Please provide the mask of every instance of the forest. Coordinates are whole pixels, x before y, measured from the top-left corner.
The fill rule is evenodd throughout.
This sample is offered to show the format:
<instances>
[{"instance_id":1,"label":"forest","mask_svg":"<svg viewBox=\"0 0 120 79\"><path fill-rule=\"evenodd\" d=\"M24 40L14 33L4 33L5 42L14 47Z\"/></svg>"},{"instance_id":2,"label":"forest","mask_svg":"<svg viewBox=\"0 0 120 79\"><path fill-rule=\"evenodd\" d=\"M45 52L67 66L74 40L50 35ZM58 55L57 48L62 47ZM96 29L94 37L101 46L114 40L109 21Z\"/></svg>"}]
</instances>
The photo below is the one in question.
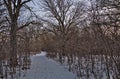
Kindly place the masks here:
<instances>
[{"instance_id":1,"label":"forest","mask_svg":"<svg viewBox=\"0 0 120 79\"><path fill-rule=\"evenodd\" d=\"M42 51L47 51L47 57L52 59L58 62L62 65L65 65L69 71L75 73L79 79L120 79L120 0L0 0L0 79L16 79L14 74L18 73L21 77L21 71L30 69L31 62L30 57Z\"/></svg>"}]
</instances>

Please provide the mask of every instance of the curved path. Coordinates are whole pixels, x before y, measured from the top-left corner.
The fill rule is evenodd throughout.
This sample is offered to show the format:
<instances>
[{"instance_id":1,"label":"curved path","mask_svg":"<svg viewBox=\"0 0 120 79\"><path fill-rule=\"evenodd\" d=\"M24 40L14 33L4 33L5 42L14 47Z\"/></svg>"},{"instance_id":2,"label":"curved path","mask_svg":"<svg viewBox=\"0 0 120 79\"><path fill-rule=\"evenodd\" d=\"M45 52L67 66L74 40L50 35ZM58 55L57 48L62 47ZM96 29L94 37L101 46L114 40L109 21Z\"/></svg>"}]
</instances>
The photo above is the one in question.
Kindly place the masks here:
<instances>
[{"instance_id":1,"label":"curved path","mask_svg":"<svg viewBox=\"0 0 120 79\"><path fill-rule=\"evenodd\" d=\"M26 75L22 76L21 79L76 79L74 74L70 72L62 66L60 65L55 61L51 59L49 59L46 57L45 56L44 52L41 53L43 54L39 54L35 56L34 56L30 59L32 59L31 67L26 73Z\"/></svg>"}]
</instances>

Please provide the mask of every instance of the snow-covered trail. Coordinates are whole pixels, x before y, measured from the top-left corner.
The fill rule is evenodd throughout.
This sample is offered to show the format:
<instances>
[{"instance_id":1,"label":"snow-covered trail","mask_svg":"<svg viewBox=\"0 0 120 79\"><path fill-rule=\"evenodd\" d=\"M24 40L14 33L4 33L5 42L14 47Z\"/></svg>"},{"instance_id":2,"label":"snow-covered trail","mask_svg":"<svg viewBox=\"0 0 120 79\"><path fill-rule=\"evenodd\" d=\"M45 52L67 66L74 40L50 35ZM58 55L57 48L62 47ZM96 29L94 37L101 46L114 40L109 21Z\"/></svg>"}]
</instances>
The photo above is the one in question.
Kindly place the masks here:
<instances>
[{"instance_id":1,"label":"snow-covered trail","mask_svg":"<svg viewBox=\"0 0 120 79\"><path fill-rule=\"evenodd\" d=\"M44 53L41 55L42 54L34 56L30 59L32 59L31 67L27 72L24 77L23 75L20 79L76 79L74 74L70 72L62 66L61 67L58 63L51 59L49 59L46 57L45 57Z\"/></svg>"}]
</instances>

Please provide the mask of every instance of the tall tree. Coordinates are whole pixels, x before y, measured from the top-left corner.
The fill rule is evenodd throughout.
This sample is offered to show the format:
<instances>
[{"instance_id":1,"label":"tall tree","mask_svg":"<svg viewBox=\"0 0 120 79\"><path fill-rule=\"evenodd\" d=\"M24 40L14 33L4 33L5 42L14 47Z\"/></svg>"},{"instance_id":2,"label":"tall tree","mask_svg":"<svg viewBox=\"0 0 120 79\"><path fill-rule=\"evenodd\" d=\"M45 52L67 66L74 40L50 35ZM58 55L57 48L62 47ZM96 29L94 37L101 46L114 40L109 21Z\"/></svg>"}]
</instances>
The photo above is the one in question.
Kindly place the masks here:
<instances>
[{"instance_id":1,"label":"tall tree","mask_svg":"<svg viewBox=\"0 0 120 79\"><path fill-rule=\"evenodd\" d=\"M114 57L115 55L120 56L119 51L120 46L119 41L120 40L119 36L120 36L119 32L120 28L119 29L120 25L120 1L118 0L95 0L95 1L92 5L93 18L93 20L92 20L94 25L97 26L97 32L99 32L101 36L99 37L103 42L103 46L105 47L105 51L108 56L108 53L109 54L111 58L111 59L108 59L107 55L106 57L106 64L107 68L109 68L109 64L107 64L109 60L112 61L114 62L112 63L115 63L117 71L113 70L113 71L115 74L113 77L117 79L119 79L120 71L120 66L119 68L120 63L119 63L120 61L118 60L117 62L116 59L118 58ZM108 79L110 79L110 76L109 69L107 69L108 72L107 73ZM96 4L97 5L93 5L95 2Z\"/></svg>"},{"instance_id":2,"label":"tall tree","mask_svg":"<svg viewBox=\"0 0 120 79\"><path fill-rule=\"evenodd\" d=\"M46 15L47 17L43 20L45 21L47 25L46 30L47 28L47 31L51 32L55 35L57 39L59 39L60 44L59 45L60 47L58 48L61 48L61 53L64 53L64 49L67 41L72 38L70 36L71 30L71 28L73 32L73 28L78 26L80 23L82 19L83 21L84 17L83 18L85 10L84 4L80 3L82 2L77 2L73 0L42 0L41 5L43 9L47 14Z\"/></svg>"},{"instance_id":3,"label":"tall tree","mask_svg":"<svg viewBox=\"0 0 120 79\"><path fill-rule=\"evenodd\" d=\"M10 63L11 67L15 67L17 64L17 32L19 29L24 27L30 24L31 23L26 23L25 25L18 27L18 19L20 15L21 10L25 5L26 7L26 3L30 2L32 0L3 0L4 3L7 10L8 14L7 20L9 21L10 31L10 48L11 46L10 51ZM13 70L14 72L14 69Z\"/></svg>"}]
</instances>

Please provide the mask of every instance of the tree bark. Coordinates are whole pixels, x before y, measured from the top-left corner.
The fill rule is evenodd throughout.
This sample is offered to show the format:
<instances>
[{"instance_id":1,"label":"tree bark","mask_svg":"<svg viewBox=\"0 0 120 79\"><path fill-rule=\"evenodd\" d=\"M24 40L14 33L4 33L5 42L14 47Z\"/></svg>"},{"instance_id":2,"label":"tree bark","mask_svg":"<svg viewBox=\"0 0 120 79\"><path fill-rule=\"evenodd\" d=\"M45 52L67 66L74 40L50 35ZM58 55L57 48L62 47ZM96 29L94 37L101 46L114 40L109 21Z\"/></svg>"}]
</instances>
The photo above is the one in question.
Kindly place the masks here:
<instances>
[{"instance_id":1,"label":"tree bark","mask_svg":"<svg viewBox=\"0 0 120 79\"><path fill-rule=\"evenodd\" d=\"M13 18L11 25L10 36L10 44L11 48L10 53L10 66L13 67L17 66L18 62L17 64L17 21Z\"/></svg>"}]
</instances>

